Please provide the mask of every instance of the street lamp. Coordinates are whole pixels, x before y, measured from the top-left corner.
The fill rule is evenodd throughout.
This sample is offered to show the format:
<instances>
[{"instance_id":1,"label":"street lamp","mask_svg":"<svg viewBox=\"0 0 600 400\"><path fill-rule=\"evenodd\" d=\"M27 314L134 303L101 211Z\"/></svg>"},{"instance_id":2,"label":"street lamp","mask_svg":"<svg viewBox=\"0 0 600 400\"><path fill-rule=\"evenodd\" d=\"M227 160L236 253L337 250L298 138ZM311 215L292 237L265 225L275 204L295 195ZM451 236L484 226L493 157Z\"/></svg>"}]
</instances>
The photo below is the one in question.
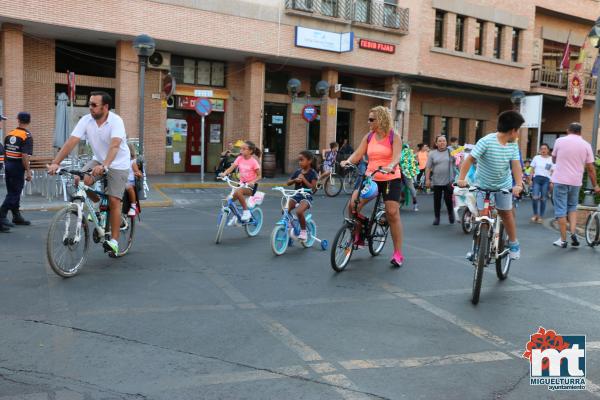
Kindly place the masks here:
<instances>
[{"instance_id":1,"label":"street lamp","mask_svg":"<svg viewBox=\"0 0 600 400\"><path fill-rule=\"evenodd\" d=\"M287 87L288 92L291 96L293 102L296 97L300 88L301 84L300 80L299 80L295 78L291 78L287 83L286 87Z\"/></svg>"},{"instance_id":2,"label":"street lamp","mask_svg":"<svg viewBox=\"0 0 600 400\"><path fill-rule=\"evenodd\" d=\"M155 51L155 42L151 37L145 34L143 34L136 37L133 43L133 47L138 57L140 69L139 76L139 152L143 160L144 146L144 97L145 71L148 59Z\"/></svg>"},{"instance_id":3,"label":"street lamp","mask_svg":"<svg viewBox=\"0 0 600 400\"><path fill-rule=\"evenodd\" d=\"M513 105L513 109L517 111L520 111L520 106L522 101L525 97L525 93L520 90L516 90L511 93L511 95L510 100Z\"/></svg>"}]
</instances>

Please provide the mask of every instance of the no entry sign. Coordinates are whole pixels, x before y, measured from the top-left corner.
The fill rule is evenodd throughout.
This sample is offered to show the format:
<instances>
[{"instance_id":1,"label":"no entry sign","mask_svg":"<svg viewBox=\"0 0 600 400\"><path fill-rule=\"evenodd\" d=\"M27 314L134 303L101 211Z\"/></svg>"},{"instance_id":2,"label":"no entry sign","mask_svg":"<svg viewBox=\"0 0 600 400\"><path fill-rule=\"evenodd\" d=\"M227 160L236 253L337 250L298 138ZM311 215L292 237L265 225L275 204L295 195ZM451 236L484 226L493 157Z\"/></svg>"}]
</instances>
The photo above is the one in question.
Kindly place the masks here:
<instances>
[{"instance_id":1,"label":"no entry sign","mask_svg":"<svg viewBox=\"0 0 600 400\"><path fill-rule=\"evenodd\" d=\"M206 98L199 98L196 103L195 107L195 111L201 116L206 116L210 114L212 110L212 104L210 100Z\"/></svg>"},{"instance_id":2,"label":"no entry sign","mask_svg":"<svg viewBox=\"0 0 600 400\"><path fill-rule=\"evenodd\" d=\"M302 118L307 122L311 122L315 120L317 116L317 109L314 105L310 104L308 104L303 107L302 112Z\"/></svg>"}]
</instances>

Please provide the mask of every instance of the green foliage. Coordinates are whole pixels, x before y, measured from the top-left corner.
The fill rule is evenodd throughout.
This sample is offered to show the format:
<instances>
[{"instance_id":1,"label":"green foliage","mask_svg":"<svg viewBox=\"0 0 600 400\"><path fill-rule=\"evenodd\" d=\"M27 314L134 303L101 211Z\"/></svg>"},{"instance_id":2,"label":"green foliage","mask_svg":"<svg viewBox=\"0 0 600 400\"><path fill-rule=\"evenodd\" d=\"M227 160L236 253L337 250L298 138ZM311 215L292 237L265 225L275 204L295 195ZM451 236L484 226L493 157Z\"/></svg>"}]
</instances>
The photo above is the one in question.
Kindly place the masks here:
<instances>
[{"instance_id":1,"label":"green foliage","mask_svg":"<svg viewBox=\"0 0 600 400\"><path fill-rule=\"evenodd\" d=\"M588 178L587 169L584 174L583 180L583 184L582 189L580 193L579 199L580 203L582 203L585 196L583 191L587 186ZM596 158L595 162L596 178L596 179L599 185L600 183L600 158ZM596 194L594 197L594 200L595 204L600 204L600 195Z\"/></svg>"}]
</instances>

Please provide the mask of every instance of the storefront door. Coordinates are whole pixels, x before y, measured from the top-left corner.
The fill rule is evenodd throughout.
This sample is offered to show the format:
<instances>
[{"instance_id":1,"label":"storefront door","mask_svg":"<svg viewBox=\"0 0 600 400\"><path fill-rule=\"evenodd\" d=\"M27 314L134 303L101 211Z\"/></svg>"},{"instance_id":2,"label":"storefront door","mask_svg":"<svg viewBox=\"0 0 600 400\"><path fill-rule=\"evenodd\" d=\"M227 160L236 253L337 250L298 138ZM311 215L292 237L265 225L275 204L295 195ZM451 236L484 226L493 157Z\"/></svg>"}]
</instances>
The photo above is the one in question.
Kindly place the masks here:
<instances>
[{"instance_id":1,"label":"storefront door","mask_svg":"<svg viewBox=\"0 0 600 400\"><path fill-rule=\"evenodd\" d=\"M189 112L186 119L188 127L185 172L200 172L200 156L201 152L200 137L200 117L194 112Z\"/></svg>"},{"instance_id":2,"label":"storefront door","mask_svg":"<svg viewBox=\"0 0 600 400\"><path fill-rule=\"evenodd\" d=\"M204 160L206 168L204 173L212 173L219 160L219 157L222 146L222 139L224 115L222 112L213 112L205 118L205 135L204 139L205 151ZM189 112L186 120L188 124L186 168L186 172L190 172L199 173L201 164L201 131L200 127L201 121L201 117L194 112Z\"/></svg>"},{"instance_id":3,"label":"storefront door","mask_svg":"<svg viewBox=\"0 0 600 400\"><path fill-rule=\"evenodd\" d=\"M275 153L277 172L284 172L285 150L287 119L287 105L283 104L265 104L265 111L263 137L263 149L267 149L271 153Z\"/></svg>"}]
</instances>

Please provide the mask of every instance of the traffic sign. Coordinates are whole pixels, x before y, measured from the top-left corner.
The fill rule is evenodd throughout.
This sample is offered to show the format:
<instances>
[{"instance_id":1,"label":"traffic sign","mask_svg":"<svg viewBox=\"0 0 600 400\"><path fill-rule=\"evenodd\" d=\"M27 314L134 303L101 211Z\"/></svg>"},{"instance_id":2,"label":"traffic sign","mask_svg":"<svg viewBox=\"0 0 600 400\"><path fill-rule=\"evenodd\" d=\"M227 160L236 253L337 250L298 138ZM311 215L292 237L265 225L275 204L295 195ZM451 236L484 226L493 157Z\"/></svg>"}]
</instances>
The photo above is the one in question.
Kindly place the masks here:
<instances>
[{"instance_id":1,"label":"traffic sign","mask_svg":"<svg viewBox=\"0 0 600 400\"><path fill-rule=\"evenodd\" d=\"M207 98L200 98L196 101L195 110L200 116L208 116L212 111L212 105L211 101Z\"/></svg>"},{"instance_id":2,"label":"traffic sign","mask_svg":"<svg viewBox=\"0 0 600 400\"><path fill-rule=\"evenodd\" d=\"M302 112L302 117L306 122L310 122L314 121L317 117L317 109L314 105L310 104L308 104L303 107Z\"/></svg>"}]
</instances>

